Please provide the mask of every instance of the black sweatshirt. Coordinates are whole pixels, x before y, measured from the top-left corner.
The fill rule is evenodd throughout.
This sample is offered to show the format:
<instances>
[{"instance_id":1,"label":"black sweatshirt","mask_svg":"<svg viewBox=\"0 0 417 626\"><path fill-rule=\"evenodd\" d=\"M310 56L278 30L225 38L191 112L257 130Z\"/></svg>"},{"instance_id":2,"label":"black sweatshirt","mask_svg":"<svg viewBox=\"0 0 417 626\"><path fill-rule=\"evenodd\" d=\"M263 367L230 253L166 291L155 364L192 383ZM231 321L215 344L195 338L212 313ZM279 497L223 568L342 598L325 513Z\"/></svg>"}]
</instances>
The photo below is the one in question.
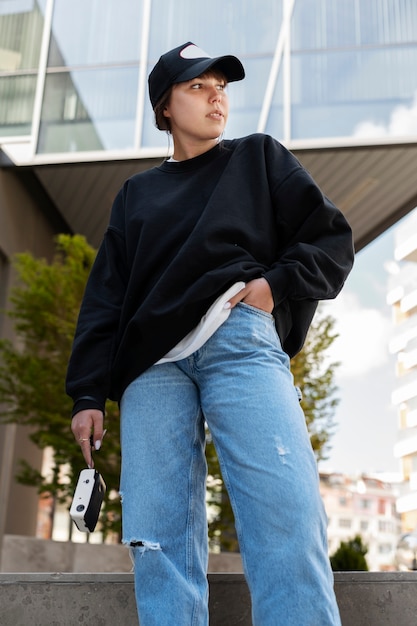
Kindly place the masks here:
<instances>
[{"instance_id":1,"label":"black sweatshirt","mask_svg":"<svg viewBox=\"0 0 417 626\"><path fill-rule=\"evenodd\" d=\"M353 263L352 231L343 215L323 194L307 172L290 152L268 135L255 134L244 138L224 141L202 155L180 162L166 162L127 180L115 199L109 224L88 281L80 313L67 375L67 391L74 401L74 412L88 408L104 409L106 398L119 400L128 384L161 358L195 327L215 299L236 281L248 281L263 276L270 283L275 305L273 313L284 350L292 357L301 349L319 300L333 298L339 293Z\"/></svg>"}]
</instances>

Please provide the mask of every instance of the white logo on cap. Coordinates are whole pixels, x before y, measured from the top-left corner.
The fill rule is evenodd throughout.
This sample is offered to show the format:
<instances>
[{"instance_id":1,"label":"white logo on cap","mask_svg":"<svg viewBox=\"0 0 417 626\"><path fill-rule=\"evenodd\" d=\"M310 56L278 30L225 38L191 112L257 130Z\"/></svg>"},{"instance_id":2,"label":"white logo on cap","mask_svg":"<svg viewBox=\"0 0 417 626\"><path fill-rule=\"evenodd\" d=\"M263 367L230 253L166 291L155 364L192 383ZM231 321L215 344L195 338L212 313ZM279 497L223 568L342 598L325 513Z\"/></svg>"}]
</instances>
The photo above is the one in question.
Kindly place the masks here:
<instances>
[{"instance_id":1,"label":"white logo on cap","mask_svg":"<svg viewBox=\"0 0 417 626\"><path fill-rule=\"evenodd\" d=\"M194 59L203 57L207 58L211 58L212 57L195 45L193 44L187 46L180 52L180 56L185 59Z\"/></svg>"}]
</instances>

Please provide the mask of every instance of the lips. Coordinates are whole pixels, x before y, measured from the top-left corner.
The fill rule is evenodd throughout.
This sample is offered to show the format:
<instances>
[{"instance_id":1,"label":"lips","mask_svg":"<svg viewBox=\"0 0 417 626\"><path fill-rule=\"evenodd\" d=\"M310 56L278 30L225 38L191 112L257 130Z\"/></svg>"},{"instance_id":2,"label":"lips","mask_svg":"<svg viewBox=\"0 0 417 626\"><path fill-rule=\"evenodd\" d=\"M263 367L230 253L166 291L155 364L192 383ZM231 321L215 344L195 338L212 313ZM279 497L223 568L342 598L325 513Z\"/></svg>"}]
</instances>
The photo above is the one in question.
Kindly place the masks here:
<instances>
[{"instance_id":1,"label":"lips","mask_svg":"<svg viewBox=\"0 0 417 626\"><path fill-rule=\"evenodd\" d=\"M209 117L213 119L220 120L224 117L222 112L217 110L208 114L208 118Z\"/></svg>"}]
</instances>

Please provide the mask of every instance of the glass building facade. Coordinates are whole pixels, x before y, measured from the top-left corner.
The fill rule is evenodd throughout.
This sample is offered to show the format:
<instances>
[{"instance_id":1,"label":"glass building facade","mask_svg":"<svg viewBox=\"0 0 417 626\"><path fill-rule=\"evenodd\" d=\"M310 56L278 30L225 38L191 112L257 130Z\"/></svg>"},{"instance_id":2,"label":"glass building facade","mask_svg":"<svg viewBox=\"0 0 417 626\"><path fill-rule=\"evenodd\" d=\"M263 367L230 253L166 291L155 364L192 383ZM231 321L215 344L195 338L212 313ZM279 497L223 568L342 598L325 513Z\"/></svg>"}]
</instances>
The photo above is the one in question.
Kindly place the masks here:
<instances>
[{"instance_id":1,"label":"glass building facade","mask_svg":"<svg viewBox=\"0 0 417 626\"><path fill-rule=\"evenodd\" d=\"M147 75L161 53L191 39L211 55L231 53L240 57L246 69L247 79L230 87L231 111L227 131L228 138L257 131L266 132L285 142L331 138L351 138L365 134L375 136L392 131L393 114L400 108L411 108L417 99L417 3L413 0L226 0L207 3L183 0L0 0L0 143L27 142L27 150L33 154L46 154L113 151L140 154L166 148L166 137L155 129L147 94Z\"/></svg>"}]
</instances>

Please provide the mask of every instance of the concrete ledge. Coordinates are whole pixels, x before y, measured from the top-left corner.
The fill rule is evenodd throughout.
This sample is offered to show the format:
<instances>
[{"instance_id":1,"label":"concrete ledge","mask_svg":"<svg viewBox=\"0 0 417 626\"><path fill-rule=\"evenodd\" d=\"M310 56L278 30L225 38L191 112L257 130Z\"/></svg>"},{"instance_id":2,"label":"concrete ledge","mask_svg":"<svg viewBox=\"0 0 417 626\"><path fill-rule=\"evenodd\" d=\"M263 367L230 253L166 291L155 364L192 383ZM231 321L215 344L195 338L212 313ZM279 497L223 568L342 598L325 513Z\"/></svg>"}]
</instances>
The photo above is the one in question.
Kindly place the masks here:
<instances>
[{"instance_id":1,"label":"concrete ledge","mask_svg":"<svg viewBox=\"0 0 417 626\"><path fill-rule=\"evenodd\" d=\"M343 626L415 626L417 622L417 572L350 572L348 573L335 573L335 590Z\"/></svg>"},{"instance_id":2,"label":"concrete ledge","mask_svg":"<svg viewBox=\"0 0 417 626\"><path fill-rule=\"evenodd\" d=\"M128 549L120 544L114 545L67 542L54 541L16 535L4 535L3 545L0 557L1 564L0 571L9 573L14 572L37 573L58 571L62 573L131 573L132 565ZM209 572L220 572L243 573L240 553L223 553L217 554L209 553Z\"/></svg>"},{"instance_id":3,"label":"concrete ledge","mask_svg":"<svg viewBox=\"0 0 417 626\"><path fill-rule=\"evenodd\" d=\"M135 606L132 574L38 574L0 573L0 622L2 626L71 626L83 623L93 626L112 626L119 624L138 625ZM341 613L343 626L415 626L417 622L417 572L364 573L335 573L335 589ZM251 626L249 595L243 574L209 574L210 592L210 626Z\"/></svg>"}]
</instances>

